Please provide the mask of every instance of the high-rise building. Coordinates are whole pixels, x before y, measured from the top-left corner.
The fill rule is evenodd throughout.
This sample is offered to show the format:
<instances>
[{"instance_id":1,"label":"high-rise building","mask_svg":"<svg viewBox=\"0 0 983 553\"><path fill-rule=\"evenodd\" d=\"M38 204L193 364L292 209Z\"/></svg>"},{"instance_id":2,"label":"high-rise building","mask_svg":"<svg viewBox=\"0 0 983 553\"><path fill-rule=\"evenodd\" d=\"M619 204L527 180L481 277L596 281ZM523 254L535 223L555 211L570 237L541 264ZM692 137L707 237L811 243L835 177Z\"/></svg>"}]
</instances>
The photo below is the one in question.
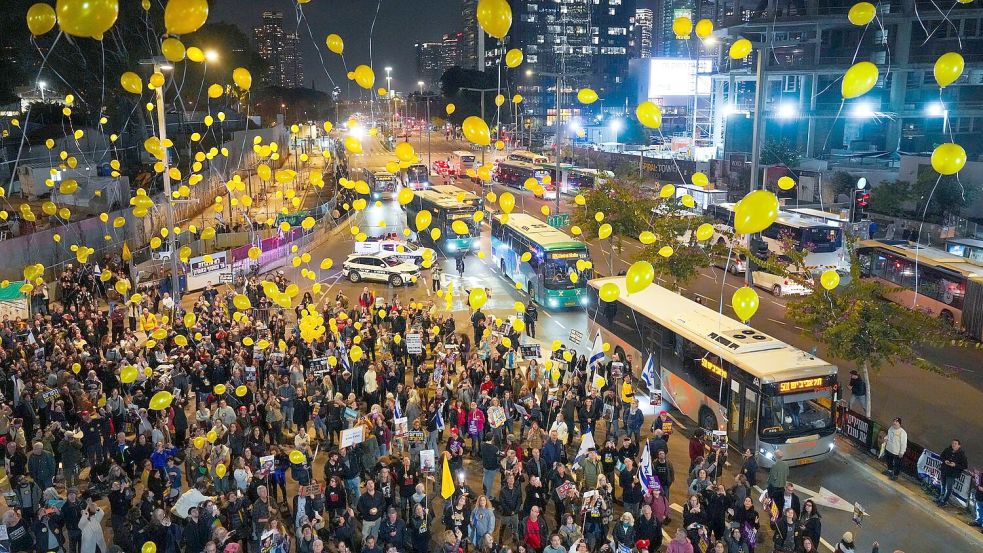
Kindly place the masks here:
<instances>
[{"instance_id":1,"label":"high-rise building","mask_svg":"<svg viewBox=\"0 0 983 553\"><path fill-rule=\"evenodd\" d=\"M442 66L442 70L455 66L462 66L463 62L463 48L464 32L451 33L444 34L442 38L442 53L443 57Z\"/></svg>"},{"instance_id":2,"label":"high-rise building","mask_svg":"<svg viewBox=\"0 0 983 553\"><path fill-rule=\"evenodd\" d=\"M525 56L525 63L512 75L517 92L523 95L524 117L534 124L552 125L556 115L556 74L562 74L564 85L561 91L562 115L563 121L589 110L596 111L602 106L623 106L626 97L629 53L634 31L635 0L620 0L600 2L595 0L556 0L548 2L533 0L512 0L513 24L505 45L498 45L498 41L486 36L485 50L489 53L487 64L497 63L505 49L520 48ZM574 98L577 90L586 87L594 89L603 100L590 108L577 104Z\"/></svg>"},{"instance_id":3,"label":"high-rise building","mask_svg":"<svg viewBox=\"0 0 983 553\"><path fill-rule=\"evenodd\" d=\"M416 43L416 68L418 79L424 82L428 86L435 86L442 74L444 69L444 47L443 42Z\"/></svg>"},{"instance_id":4,"label":"high-rise building","mask_svg":"<svg viewBox=\"0 0 983 553\"><path fill-rule=\"evenodd\" d=\"M479 42L483 42L484 38L477 21L477 8L478 0L462 0L462 11L463 27L462 40L460 41L461 49L461 61L460 66L469 69L479 69Z\"/></svg>"},{"instance_id":5,"label":"high-rise building","mask_svg":"<svg viewBox=\"0 0 983 553\"><path fill-rule=\"evenodd\" d=\"M260 80L262 85L292 88L303 86L304 77L302 59L300 52L300 42L297 34L285 32L283 25L283 13L276 11L267 11L262 14L261 24L253 29L253 35L257 50L264 63L263 70Z\"/></svg>"},{"instance_id":6,"label":"high-rise building","mask_svg":"<svg viewBox=\"0 0 983 553\"><path fill-rule=\"evenodd\" d=\"M653 33L653 10L645 8L639 8L635 10L634 31L634 50L632 58L647 58L652 57Z\"/></svg>"}]
</instances>

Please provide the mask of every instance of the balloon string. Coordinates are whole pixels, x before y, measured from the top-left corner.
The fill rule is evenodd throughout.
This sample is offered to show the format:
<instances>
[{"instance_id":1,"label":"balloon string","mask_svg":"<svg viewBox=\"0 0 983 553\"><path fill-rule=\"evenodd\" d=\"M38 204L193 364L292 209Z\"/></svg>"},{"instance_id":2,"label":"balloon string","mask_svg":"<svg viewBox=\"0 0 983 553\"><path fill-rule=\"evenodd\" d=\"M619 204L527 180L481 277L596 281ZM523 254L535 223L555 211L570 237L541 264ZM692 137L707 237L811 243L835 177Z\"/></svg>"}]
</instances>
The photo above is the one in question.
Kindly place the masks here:
<instances>
[{"instance_id":1,"label":"balloon string","mask_svg":"<svg viewBox=\"0 0 983 553\"><path fill-rule=\"evenodd\" d=\"M943 20L934 28L930 34L927 34L926 38L922 45L923 46L932 38L937 31L947 24L955 30L956 37L959 45L959 49L963 50L962 42L958 27L949 17L952 10L956 7L957 3L953 3L949 10L944 13L934 0L930 2L943 17Z\"/></svg>"},{"instance_id":2,"label":"balloon string","mask_svg":"<svg viewBox=\"0 0 983 553\"><path fill-rule=\"evenodd\" d=\"M299 2L296 4L298 12L298 29L302 20L307 29L310 38L316 49L323 70L331 83L332 87L337 87L325 64L324 58L320 47L320 43L314 39L314 36L308 20L303 10L302 6Z\"/></svg>"},{"instance_id":3,"label":"balloon string","mask_svg":"<svg viewBox=\"0 0 983 553\"><path fill-rule=\"evenodd\" d=\"M17 176L17 170L22 154L23 148L27 138L27 131L33 106L29 105L23 126L21 128L21 136L16 157L11 172L11 177L7 189L12 189L14 180ZM44 56L35 78L34 82L38 81L50 55L55 49L55 47L64 33L60 30L48 51Z\"/></svg>"},{"instance_id":4,"label":"balloon string","mask_svg":"<svg viewBox=\"0 0 983 553\"><path fill-rule=\"evenodd\" d=\"M912 300L912 307L917 308L919 280L919 270L918 272L922 229L927 215L927 211L933 196L942 179L942 175L940 174L930 193L928 198L924 206L922 216L920 221L916 238L916 244L914 260L914 294Z\"/></svg>"}]
</instances>

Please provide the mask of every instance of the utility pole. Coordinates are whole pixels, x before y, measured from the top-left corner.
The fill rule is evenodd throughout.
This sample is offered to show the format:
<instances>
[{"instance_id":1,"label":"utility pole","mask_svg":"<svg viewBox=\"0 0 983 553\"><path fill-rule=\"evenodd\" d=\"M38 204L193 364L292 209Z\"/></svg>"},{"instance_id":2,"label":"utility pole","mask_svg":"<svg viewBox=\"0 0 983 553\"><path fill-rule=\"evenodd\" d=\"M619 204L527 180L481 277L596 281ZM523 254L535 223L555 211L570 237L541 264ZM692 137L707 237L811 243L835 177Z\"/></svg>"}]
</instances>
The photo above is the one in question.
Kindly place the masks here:
<instances>
[{"instance_id":1,"label":"utility pole","mask_svg":"<svg viewBox=\"0 0 983 553\"><path fill-rule=\"evenodd\" d=\"M766 81L766 52L768 40L757 49L756 84L754 102L754 114L752 136L751 170L750 191L752 192L758 189L761 183L759 178L761 147L761 140L764 133L763 122L763 113L765 101ZM747 248L749 255L745 268L745 282L748 287L753 287L753 279L750 255L753 251L752 246L754 235L748 234L747 239Z\"/></svg>"},{"instance_id":2,"label":"utility pole","mask_svg":"<svg viewBox=\"0 0 983 553\"><path fill-rule=\"evenodd\" d=\"M169 157L165 144L167 140L166 125L166 118L164 106L164 92L166 84L155 88L159 138L163 149L162 170L164 196L167 203L165 213L169 232L167 238L170 251L170 272L171 292L175 310L180 306L180 288L178 268L178 252L176 240L174 213L174 201L169 173ZM154 58L150 60L141 60L140 64L152 65L154 74L174 68L161 59Z\"/></svg>"}]
</instances>

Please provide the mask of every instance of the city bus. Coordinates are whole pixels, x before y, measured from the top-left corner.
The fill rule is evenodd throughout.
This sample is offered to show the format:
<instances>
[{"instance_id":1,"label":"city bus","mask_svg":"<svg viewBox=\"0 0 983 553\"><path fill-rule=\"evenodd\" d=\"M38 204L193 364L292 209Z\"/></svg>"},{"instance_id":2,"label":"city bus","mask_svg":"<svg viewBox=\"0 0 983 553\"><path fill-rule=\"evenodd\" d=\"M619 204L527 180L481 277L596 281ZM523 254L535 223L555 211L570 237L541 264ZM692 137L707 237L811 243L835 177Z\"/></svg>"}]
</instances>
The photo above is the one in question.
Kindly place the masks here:
<instances>
[{"instance_id":1,"label":"city bus","mask_svg":"<svg viewBox=\"0 0 983 553\"><path fill-rule=\"evenodd\" d=\"M951 238L946 241L946 251L955 255L970 259L979 262L983 262L983 240L967 238Z\"/></svg>"},{"instance_id":2,"label":"city bus","mask_svg":"<svg viewBox=\"0 0 983 553\"><path fill-rule=\"evenodd\" d=\"M501 270L503 275L522 286L532 300L551 309L586 306L586 283L592 274L592 270L581 263L582 270L576 266L578 261L589 262L590 258L586 244L578 241L561 231L528 214L514 213L507 216L507 221L502 223L503 215L492 217L492 249L493 261ZM522 255L528 252L531 256L528 261L522 261Z\"/></svg>"},{"instance_id":3,"label":"city bus","mask_svg":"<svg viewBox=\"0 0 983 553\"><path fill-rule=\"evenodd\" d=\"M787 211L807 217L821 220L839 227L844 228L850 224L849 217L835 213L817 209L809 208L791 208Z\"/></svg>"},{"instance_id":4,"label":"city bus","mask_svg":"<svg viewBox=\"0 0 983 553\"><path fill-rule=\"evenodd\" d=\"M418 241L431 244L451 256L466 254L479 245L480 225L473 219L474 213L480 209L480 204L471 200L460 200L457 196L461 190L452 186L439 188L454 188L453 192L430 189L417 192L411 202L406 205L406 220L408 228L416 228L416 215L422 211L429 211L433 219L429 228L418 234ZM451 228L455 220L462 220L467 224L470 231L467 235L460 235ZM431 229L440 229L440 237L436 240L432 240Z\"/></svg>"},{"instance_id":5,"label":"city bus","mask_svg":"<svg viewBox=\"0 0 983 553\"><path fill-rule=\"evenodd\" d=\"M462 151L453 151L449 162L451 174L464 175L468 169L475 169L476 158L474 152Z\"/></svg>"},{"instance_id":6,"label":"city bus","mask_svg":"<svg viewBox=\"0 0 983 553\"><path fill-rule=\"evenodd\" d=\"M430 189L432 191L445 195L476 209L479 210L483 209L484 203L484 198L470 191L466 190L454 185L445 184L443 185L432 185Z\"/></svg>"},{"instance_id":7,"label":"city bus","mask_svg":"<svg viewBox=\"0 0 983 553\"><path fill-rule=\"evenodd\" d=\"M531 177L537 180L539 184L544 186L544 196L555 198L555 187L551 184L544 184L546 177L550 174L548 170L536 165L519 161L504 161L498 164L494 177L496 182L508 186L523 190L525 182Z\"/></svg>"},{"instance_id":8,"label":"city bus","mask_svg":"<svg viewBox=\"0 0 983 553\"><path fill-rule=\"evenodd\" d=\"M508 154L506 159L509 161L515 161L537 165L547 164L549 161L546 156L529 151L523 150L515 150Z\"/></svg>"},{"instance_id":9,"label":"city bus","mask_svg":"<svg viewBox=\"0 0 983 553\"><path fill-rule=\"evenodd\" d=\"M415 191L426 190L430 187L429 170L425 164L414 164L405 169L403 182L405 186Z\"/></svg>"},{"instance_id":10,"label":"city bus","mask_svg":"<svg viewBox=\"0 0 983 553\"><path fill-rule=\"evenodd\" d=\"M614 353L627 355L636 379L651 355L654 374L649 382L651 395L664 398L706 431L725 431L730 444L741 454L747 449L755 451L759 464L765 467L773 466L776 451L781 450L789 464L798 465L820 461L831 455L835 437L834 408L839 398L836 366L656 284L628 295L625 276L593 279L588 284L588 316L590 337L599 332L603 341L610 344ZM600 299L598 290L607 283L614 283L620 290L620 297L611 304Z\"/></svg>"},{"instance_id":11,"label":"city bus","mask_svg":"<svg viewBox=\"0 0 983 553\"><path fill-rule=\"evenodd\" d=\"M934 248L926 247L899 240L867 240L857 243L857 253L862 277L878 279L888 284L892 289L884 298L906 307L923 310L964 331L975 339L983 340L983 263Z\"/></svg>"},{"instance_id":12,"label":"city bus","mask_svg":"<svg viewBox=\"0 0 983 553\"><path fill-rule=\"evenodd\" d=\"M843 229L837 225L817 219L786 211L779 211L776 221L761 233L761 237L768 245L770 251L777 255L782 255L782 241L785 236L791 236L794 247L799 250L808 249L804 262L811 272L817 274L829 270L849 271L849 258L843 237ZM710 204L705 211L705 215L717 221L716 227L717 231L712 239L715 243L730 247L733 234L734 203Z\"/></svg>"},{"instance_id":13,"label":"city bus","mask_svg":"<svg viewBox=\"0 0 983 553\"><path fill-rule=\"evenodd\" d=\"M396 190L397 186L397 177L383 168L376 168L374 169L364 169L365 179L369 186L373 200L380 200L384 197L391 197Z\"/></svg>"}]
</instances>

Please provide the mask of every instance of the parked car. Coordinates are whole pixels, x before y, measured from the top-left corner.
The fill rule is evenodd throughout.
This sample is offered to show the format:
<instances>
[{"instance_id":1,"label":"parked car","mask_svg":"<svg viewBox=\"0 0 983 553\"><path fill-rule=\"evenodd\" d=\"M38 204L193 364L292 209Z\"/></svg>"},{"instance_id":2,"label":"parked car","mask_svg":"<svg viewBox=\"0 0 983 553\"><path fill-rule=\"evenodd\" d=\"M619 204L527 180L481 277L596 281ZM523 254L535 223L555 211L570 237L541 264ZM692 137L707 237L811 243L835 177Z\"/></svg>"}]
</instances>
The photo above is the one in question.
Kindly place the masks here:
<instances>
[{"instance_id":1,"label":"parked car","mask_svg":"<svg viewBox=\"0 0 983 553\"><path fill-rule=\"evenodd\" d=\"M420 269L414 263L386 254L379 253L375 254L350 254L343 265L343 276L354 283L365 280L372 281L386 282L392 286L397 287L414 284L420 276Z\"/></svg>"},{"instance_id":2,"label":"parked car","mask_svg":"<svg viewBox=\"0 0 983 553\"><path fill-rule=\"evenodd\" d=\"M761 270L754 270L752 276L754 285L760 288L771 291L774 296L779 297L789 295L810 295L813 291L813 279L809 275L794 279L789 277L775 274ZM808 283L808 286L803 284L802 282Z\"/></svg>"}]
</instances>

